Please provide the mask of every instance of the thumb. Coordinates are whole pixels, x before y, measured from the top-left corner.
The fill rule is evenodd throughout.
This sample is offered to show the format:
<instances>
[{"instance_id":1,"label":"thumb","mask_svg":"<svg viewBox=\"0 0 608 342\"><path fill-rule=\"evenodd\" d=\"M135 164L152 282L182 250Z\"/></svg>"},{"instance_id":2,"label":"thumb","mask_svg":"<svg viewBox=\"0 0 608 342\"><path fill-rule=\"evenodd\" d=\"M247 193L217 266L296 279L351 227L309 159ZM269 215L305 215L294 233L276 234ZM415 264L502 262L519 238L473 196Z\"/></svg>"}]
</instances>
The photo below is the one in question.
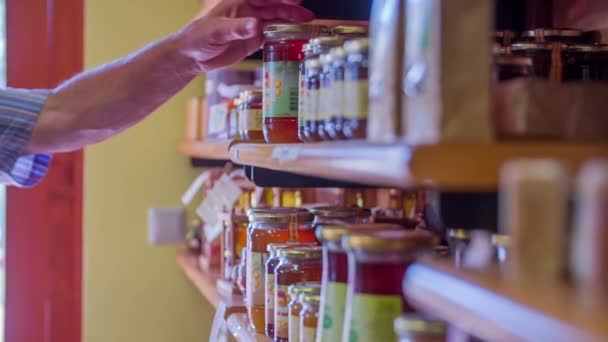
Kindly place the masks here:
<instances>
[{"instance_id":1,"label":"thumb","mask_svg":"<svg viewBox=\"0 0 608 342\"><path fill-rule=\"evenodd\" d=\"M211 26L209 36L209 44L214 45L225 45L237 40L246 40L257 36L261 31L261 22L256 18L234 18L220 17L222 18L217 18Z\"/></svg>"}]
</instances>

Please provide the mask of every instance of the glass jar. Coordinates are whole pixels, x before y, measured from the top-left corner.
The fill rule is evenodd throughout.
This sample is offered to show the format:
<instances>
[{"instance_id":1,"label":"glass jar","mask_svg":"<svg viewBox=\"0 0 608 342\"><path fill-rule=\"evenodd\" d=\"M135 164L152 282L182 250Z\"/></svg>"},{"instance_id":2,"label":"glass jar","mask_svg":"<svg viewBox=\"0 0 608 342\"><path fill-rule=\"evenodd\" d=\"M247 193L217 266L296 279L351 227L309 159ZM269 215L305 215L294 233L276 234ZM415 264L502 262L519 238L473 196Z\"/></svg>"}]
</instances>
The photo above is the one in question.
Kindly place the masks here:
<instances>
[{"instance_id":1,"label":"glass jar","mask_svg":"<svg viewBox=\"0 0 608 342\"><path fill-rule=\"evenodd\" d=\"M266 335L274 339L274 300L275 292L274 288L275 276L275 268L279 265L280 259L278 252L282 249L286 249L292 247L303 246L307 245L312 246L316 245L310 243L306 244L294 242L290 243L272 243L268 245L267 251L270 253L265 265L265 309Z\"/></svg>"},{"instance_id":2,"label":"glass jar","mask_svg":"<svg viewBox=\"0 0 608 342\"><path fill-rule=\"evenodd\" d=\"M239 116L240 112L239 109L242 103L240 97L237 97L232 100L232 106L230 106L229 131L228 129L228 139L240 139L239 123L240 119Z\"/></svg>"},{"instance_id":3,"label":"glass jar","mask_svg":"<svg viewBox=\"0 0 608 342\"><path fill-rule=\"evenodd\" d=\"M307 282L303 283L299 283L289 286L288 292L290 300L289 305L289 341L300 341L300 314L302 309L302 305L300 301L300 295L303 293L308 293L318 295L321 293L321 282Z\"/></svg>"},{"instance_id":4,"label":"glass jar","mask_svg":"<svg viewBox=\"0 0 608 342\"><path fill-rule=\"evenodd\" d=\"M342 129L346 139L364 139L367 135L367 123L369 100L368 102L369 90L368 73L369 61L368 57L369 39L357 39L345 43L344 48L347 55L344 72L344 98L346 98L344 112L345 118Z\"/></svg>"},{"instance_id":5,"label":"glass jar","mask_svg":"<svg viewBox=\"0 0 608 342\"><path fill-rule=\"evenodd\" d=\"M356 232L370 232L384 230L401 230L401 227L397 225L381 224L363 224L345 225L323 224L316 227L317 239L323 243L323 255L322 302L320 315L322 324L318 327L319 331L319 337L318 342L323 342L342 341L343 325L347 289L348 273L348 261L346 252L341 243L343 236L349 233Z\"/></svg>"},{"instance_id":6,"label":"glass jar","mask_svg":"<svg viewBox=\"0 0 608 342\"><path fill-rule=\"evenodd\" d=\"M447 233L447 239L451 252L453 261L455 266L459 267L463 266L464 256L469 245L471 240L471 231L464 229L449 229Z\"/></svg>"},{"instance_id":7,"label":"glass jar","mask_svg":"<svg viewBox=\"0 0 608 342\"><path fill-rule=\"evenodd\" d=\"M352 207L316 207L309 210L315 217L313 223L313 227L317 228L319 225L340 223L351 224L368 223L367 222L371 216L371 210L366 208Z\"/></svg>"},{"instance_id":8,"label":"glass jar","mask_svg":"<svg viewBox=\"0 0 608 342\"><path fill-rule=\"evenodd\" d=\"M262 129L262 103L263 93L261 89L255 89L242 92L241 99L241 108L239 118L239 127L241 139L246 140L253 140L260 141L264 140Z\"/></svg>"},{"instance_id":9,"label":"glass jar","mask_svg":"<svg viewBox=\"0 0 608 342\"><path fill-rule=\"evenodd\" d=\"M368 29L364 26L352 25L341 25L334 27L331 31L332 35L336 36L340 38L345 39L362 38L367 37L368 33Z\"/></svg>"},{"instance_id":10,"label":"glass jar","mask_svg":"<svg viewBox=\"0 0 608 342\"><path fill-rule=\"evenodd\" d=\"M306 61L306 73L307 107L305 108L304 127L304 136L306 137L305 142L311 142L320 141L320 138L317 133L316 126L316 118L318 117L320 109L320 77L321 65L319 59L314 58Z\"/></svg>"},{"instance_id":11,"label":"glass jar","mask_svg":"<svg viewBox=\"0 0 608 342\"><path fill-rule=\"evenodd\" d=\"M248 219L247 215L233 215L230 221L225 222L223 253L224 253L224 277L226 280L230 280L232 273L232 269L239 264L241 257L241 249L246 246Z\"/></svg>"},{"instance_id":12,"label":"glass jar","mask_svg":"<svg viewBox=\"0 0 608 342\"><path fill-rule=\"evenodd\" d=\"M510 236L501 234L493 234L491 240L495 250L494 260L502 267L507 261L508 257L508 250L511 243L511 239Z\"/></svg>"},{"instance_id":13,"label":"glass jar","mask_svg":"<svg viewBox=\"0 0 608 342\"><path fill-rule=\"evenodd\" d=\"M304 55L304 59L299 63L299 94L298 117L298 136L300 140L304 142L309 142L305 132L306 126L307 115L306 111L308 107L307 75L306 70L306 61L310 58L312 51L310 44L303 44L302 51Z\"/></svg>"},{"instance_id":14,"label":"glass jar","mask_svg":"<svg viewBox=\"0 0 608 342\"><path fill-rule=\"evenodd\" d=\"M540 43L551 42L556 42L560 43L569 44L584 43L584 32L579 30L574 29L552 28L536 28L538 29L527 30L521 33L520 39L524 41Z\"/></svg>"},{"instance_id":15,"label":"glass jar","mask_svg":"<svg viewBox=\"0 0 608 342\"><path fill-rule=\"evenodd\" d=\"M302 304L302 309L300 315L300 320L299 325L300 335L299 342L315 342L317 334L318 318L320 302L321 297L317 294L303 293L300 296L300 300Z\"/></svg>"},{"instance_id":16,"label":"glass jar","mask_svg":"<svg viewBox=\"0 0 608 342\"><path fill-rule=\"evenodd\" d=\"M392 327L394 319L403 313L412 312L412 309L405 300L402 290L402 280L409 265L413 263L420 252L431 250L435 243L435 238L429 233L424 231L385 230L376 232L358 233L351 233L343 237L343 246L348 252L348 279L345 319L344 340L348 341L354 338L361 341L393 341L397 338Z\"/></svg>"},{"instance_id":17,"label":"glass jar","mask_svg":"<svg viewBox=\"0 0 608 342\"><path fill-rule=\"evenodd\" d=\"M442 342L446 341L446 326L444 322L426 316L414 314L407 315L400 315L394 322L394 330L398 337L398 342Z\"/></svg>"},{"instance_id":18,"label":"glass jar","mask_svg":"<svg viewBox=\"0 0 608 342\"><path fill-rule=\"evenodd\" d=\"M236 277L237 277L236 283L238 287L242 294L244 294L245 298L244 298L246 301L246 271L247 271L246 267L247 263L246 261L247 257L246 256L247 248L245 247L240 251L243 256L238 266Z\"/></svg>"},{"instance_id":19,"label":"glass jar","mask_svg":"<svg viewBox=\"0 0 608 342\"><path fill-rule=\"evenodd\" d=\"M495 76L495 82L497 83L518 78L526 78L531 77L534 73L533 63L531 58L509 55L499 55L493 57Z\"/></svg>"},{"instance_id":20,"label":"glass jar","mask_svg":"<svg viewBox=\"0 0 608 342\"><path fill-rule=\"evenodd\" d=\"M250 223L248 231L247 248L247 279L246 294L247 300L246 304L251 325L257 333L265 334L265 264L268 257L267 246L271 243L298 242L316 242L312 226L313 217L308 211L297 209L276 208L274 209L252 209L248 210Z\"/></svg>"},{"instance_id":21,"label":"glass jar","mask_svg":"<svg viewBox=\"0 0 608 342\"><path fill-rule=\"evenodd\" d=\"M333 61L330 53L328 53L319 55L319 60L321 64L320 79L320 94L319 115L317 118L316 126L317 134L320 140L331 140L331 136L326 132L325 125L326 122L331 120L332 108L333 103L332 98L333 94L332 90L331 67Z\"/></svg>"},{"instance_id":22,"label":"glass jar","mask_svg":"<svg viewBox=\"0 0 608 342\"><path fill-rule=\"evenodd\" d=\"M332 62L330 71L331 85L331 112L329 115L329 119L325 121L325 132L332 140L342 140L346 138L343 133L344 111L344 70L346 54L342 47L338 47L331 50Z\"/></svg>"},{"instance_id":23,"label":"glass jar","mask_svg":"<svg viewBox=\"0 0 608 342\"><path fill-rule=\"evenodd\" d=\"M563 52L566 46L559 43L519 43L511 45L511 50L514 55L531 58L533 63L534 76L540 78L558 81L562 81L562 76L564 61L564 56Z\"/></svg>"},{"instance_id":24,"label":"glass jar","mask_svg":"<svg viewBox=\"0 0 608 342\"><path fill-rule=\"evenodd\" d=\"M307 43L310 38L317 36L328 29L323 26L306 24L275 24L266 26L264 32L265 42L263 49L264 72L263 89L263 134L267 143L290 143L299 142L298 133L299 74L299 63L305 58L301 48Z\"/></svg>"},{"instance_id":25,"label":"glass jar","mask_svg":"<svg viewBox=\"0 0 608 342\"><path fill-rule=\"evenodd\" d=\"M288 341L289 335L289 312L288 305L291 301L289 297L288 290L289 286L297 283L315 281L321 281L322 263L322 253L320 247L294 247L296 248L283 249L279 251L280 262L275 269L275 309L274 322L275 332L274 341Z\"/></svg>"},{"instance_id":26,"label":"glass jar","mask_svg":"<svg viewBox=\"0 0 608 342\"><path fill-rule=\"evenodd\" d=\"M566 59L565 63L563 81L602 81L608 80L608 46L604 45L573 45L565 48Z\"/></svg>"}]
</instances>

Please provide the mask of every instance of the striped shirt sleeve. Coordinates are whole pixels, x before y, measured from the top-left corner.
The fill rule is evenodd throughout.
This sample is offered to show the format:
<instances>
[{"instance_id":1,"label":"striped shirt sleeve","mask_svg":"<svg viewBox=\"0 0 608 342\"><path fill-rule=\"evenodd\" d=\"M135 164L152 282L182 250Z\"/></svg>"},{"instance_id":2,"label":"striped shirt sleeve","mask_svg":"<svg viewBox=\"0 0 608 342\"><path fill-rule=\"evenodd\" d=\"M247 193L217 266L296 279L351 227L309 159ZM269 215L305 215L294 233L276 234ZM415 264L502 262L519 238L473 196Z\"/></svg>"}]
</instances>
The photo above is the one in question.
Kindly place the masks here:
<instances>
[{"instance_id":1,"label":"striped shirt sleeve","mask_svg":"<svg viewBox=\"0 0 608 342\"><path fill-rule=\"evenodd\" d=\"M0 89L0 183L25 187L35 186L44 177L50 163L51 157L43 154L29 155L21 155L31 136L32 132L50 91L39 90Z\"/></svg>"}]
</instances>

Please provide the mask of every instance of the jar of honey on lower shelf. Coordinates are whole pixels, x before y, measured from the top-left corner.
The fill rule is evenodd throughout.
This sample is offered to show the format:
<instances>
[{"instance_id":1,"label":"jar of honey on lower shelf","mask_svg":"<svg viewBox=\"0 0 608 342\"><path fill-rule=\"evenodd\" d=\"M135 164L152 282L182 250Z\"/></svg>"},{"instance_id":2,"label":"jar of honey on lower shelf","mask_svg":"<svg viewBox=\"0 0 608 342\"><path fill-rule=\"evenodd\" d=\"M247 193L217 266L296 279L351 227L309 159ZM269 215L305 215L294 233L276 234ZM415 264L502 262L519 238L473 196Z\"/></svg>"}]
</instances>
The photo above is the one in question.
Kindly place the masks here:
<instances>
[{"instance_id":1,"label":"jar of honey on lower shelf","mask_svg":"<svg viewBox=\"0 0 608 342\"><path fill-rule=\"evenodd\" d=\"M412 312L412 308L408 304L402 294L402 283L406 270L415 260L418 254L430 251L436 243L434 236L430 233L421 231L390 230L372 232L347 234L343 239L343 245L349 254L349 281L347 287L347 293L344 332L344 340L348 341L354 339L361 341L396 341L396 336L393 330L393 321L403 313Z\"/></svg>"},{"instance_id":2,"label":"jar of honey on lower shelf","mask_svg":"<svg viewBox=\"0 0 608 342\"><path fill-rule=\"evenodd\" d=\"M292 248L279 250L280 263L275 270L275 292L274 341L289 341L289 310L288 306L290 302L289 293L289 286L297 283L315 281L320 281L322 269L321 247L296 247Z\"/></svg>"},{"instance_id":3,"label":"jar of honey on lower shelf","mask_svg":"<svg viewBox=\"0 0 608 342\"><path fill-rule=\"evenodd\" d=\"M298 242L316 242L312 226L313 216L305 209L275 208L273 209L252 209L248 210L250 224L248 229L246 267L246 305L251 325L257 333L265 334L265 266L268 256L268 244L273 243Z\"/></svg>"},{"instance_id":4,"label":"jar of honey on lower shelf","mask_svg":"<svg viewBox=\"0 0 608 342\"><path fill-rule=\"evenodd\" d=\"M411 314L398 317L394 322L394 330L398 337L398 342L444 342L446 339L446 326L444 322L421 315Z\"/></svg>"},{"instance_id":5,"label":"jar of honey on lower shelf","mask_svg":"<svg viewBox=\"0 0 608 342\"><path fill-rule=\"evenodd\" d=\"M299 283L289 286L288 292L290 300L289 305L289 328L288 326L289 334L289 341L299 341L300 337L300 314L302 309L302 305L300 299L300 295L305 293L310 294L320 295L321 291L321 282L306 282L304 283Z\"/></svg>"},{"instance_id":6,"label":"jar of honey on lower shelf","mask_svg":"<svg viewBox=\"0 0 608 342\"><path fill-rule=\"evenodd\" d=\"M300 314L300 335L299 342L315 342L317 334L318 318L321 297L319 295L304 293L300 295L300 300L302 304L302 310Z\"/></svg>"}]
</instances>

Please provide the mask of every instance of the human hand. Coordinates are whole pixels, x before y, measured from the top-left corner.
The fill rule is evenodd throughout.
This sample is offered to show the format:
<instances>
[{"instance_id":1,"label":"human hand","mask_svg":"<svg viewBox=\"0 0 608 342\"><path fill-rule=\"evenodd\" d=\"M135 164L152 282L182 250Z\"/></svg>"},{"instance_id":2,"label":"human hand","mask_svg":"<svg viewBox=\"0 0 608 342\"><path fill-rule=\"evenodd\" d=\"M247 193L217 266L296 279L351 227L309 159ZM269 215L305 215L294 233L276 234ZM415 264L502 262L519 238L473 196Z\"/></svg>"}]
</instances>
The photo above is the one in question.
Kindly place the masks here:
<instances>
[{"instance_id":1,"label":"human hand","mask_svg":"<svg viewBox=\"0 0 608 342\"><path fill-rule=\"evenodd\" d=\"M194 59L199 73L231 65L243 59L260 48L263 43L263 28L265 23L274 21L301 22L311 21L314 17L314 13L298 5L302 0L224 0L217 3L176 34L177 48L184 54Z\"/></svg>"}]
</instances>

